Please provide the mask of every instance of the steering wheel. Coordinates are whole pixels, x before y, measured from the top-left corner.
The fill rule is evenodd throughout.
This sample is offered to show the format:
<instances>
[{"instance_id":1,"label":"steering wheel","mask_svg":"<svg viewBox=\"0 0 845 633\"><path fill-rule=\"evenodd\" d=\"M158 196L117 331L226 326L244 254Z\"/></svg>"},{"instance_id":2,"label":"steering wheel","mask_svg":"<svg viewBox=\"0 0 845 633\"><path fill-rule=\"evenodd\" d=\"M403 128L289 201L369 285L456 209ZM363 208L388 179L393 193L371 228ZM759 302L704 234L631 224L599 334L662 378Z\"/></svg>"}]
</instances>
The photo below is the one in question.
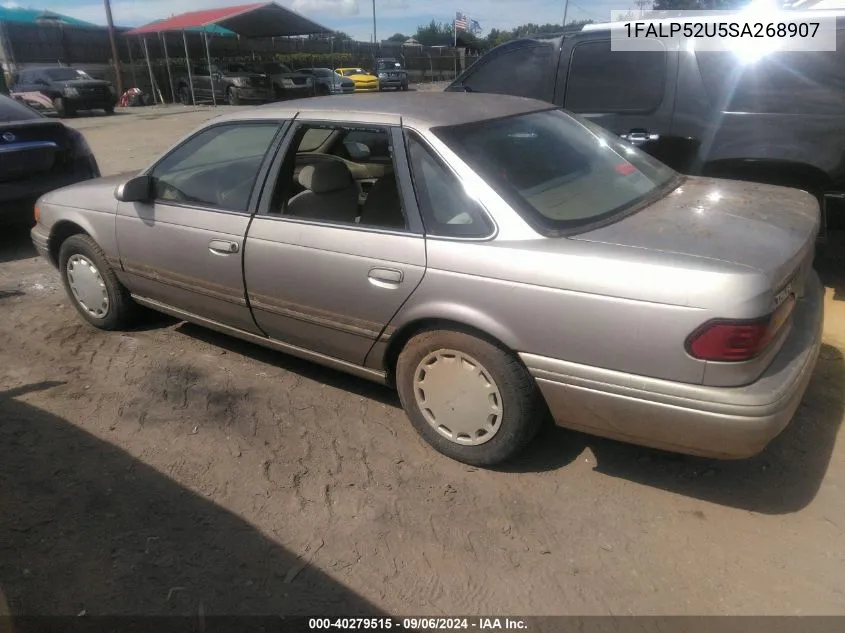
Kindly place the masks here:
<instances>
[{"instance_id":1,"label":"steering wheel","mask_svg":"<svg viewBox=\"0 0 845 633\"><path fill-rule=\"evenodd\" d=\"M158 197L164 200L167 200L183 202L188 202L192 199L186 194L171 184L158 181L158 184L160 188Z\"/></svg>"},{"instance_id":2,"label":"steering wheel","mask_svg":"<svg viewBox=\"0 0 845 633\"><path fill-rule=\"evenodd\" d=\"M231 188L218 191L217 196L217 202L222 207L227 208L230 201L240 199L245 201L248 200L253 184L248 178Z\"/></svg>"}]
</instances>

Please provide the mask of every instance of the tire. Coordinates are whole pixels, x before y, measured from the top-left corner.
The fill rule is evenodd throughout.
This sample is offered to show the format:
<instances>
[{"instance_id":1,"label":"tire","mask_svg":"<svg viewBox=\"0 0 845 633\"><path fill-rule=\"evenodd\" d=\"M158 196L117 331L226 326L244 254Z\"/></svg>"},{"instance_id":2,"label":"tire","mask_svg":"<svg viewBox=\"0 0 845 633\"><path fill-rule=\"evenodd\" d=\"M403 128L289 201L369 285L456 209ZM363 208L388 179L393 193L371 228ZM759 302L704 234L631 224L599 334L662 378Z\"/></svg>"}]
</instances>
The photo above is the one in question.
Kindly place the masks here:
<instances>
[{"instance_id":1,"label":"tire","mask_svg":"<svg viewBox=\"0 0 845 633\"><path fill-rule=\"evenodd\" d=\"M90 236L76 234L64 241L59 252L59 268L63 283L71 302L79 313L88 323L102 330L119 330L130 324L136 314L137 306L132 300L128 292L119 282L113 270L108 264L104 253ZM89 265L93 265L108 301L106 308L101 316L96 315L83 304L72 286L69 264L71 260L75 261L74 267L79 267L86 275L91 270ZM81 285L83 282L81 277L76 279L80 294L85 298L85 292Z\"/></svg>"},{"instance_id":2,"label":"tire","mask_svg":"<svg viewBox=\"0 0 845 633\"><path fill-rule=\"evenodd\" d=\"M187 85L181 85L178 90L179 100L182 105L192 105L190 89Z\"/></svg>"},{"instance_id":3,"label":"tire","mask_svg":"<svg viewBox=\"0 0 845 633\"><path fill-rule=\"evenodd\" d=\"M402 405L412 424L423 439L439 452L457 461L476 466L493 466L503 463L524 449L536 434L544 418L542 403L534 380L515 356L502 347L472 335L450 330L424 331L411 338L400 353L396 368L396 383ZM437 412L456 413L455 406L460 406L453 421L463 424L469 417L461 414L480 403L484 408L495 403L498 413L478 412L477 423L469 423L469 428L492 424L489 431L468 433L461 437L460 428L453 432L446 426L436 426L432 419L437 417ZM418 391L415 382L420 375L436 384L440 383L441 402L431 393L425 394L424 381ZM422 409L420 402L422 395L424 404L431 400L431 408ZM469 388L452 387L468 379ZM448 372L460 372L461 378L453 380ZM469 395L469 389L477 389L476 398ZM435 370L440 362L445 362L442 370ZM429 368L422 372L424 363ZM444 422L449 423L448 417L443 417ZM456 360L456 354L464 357Z\"/></svg>"},{"instance_id":4,"label":"tire","mask_svg":"<svg viewBox=\"0 0 845 633\"><path fill-rule=\"evenodd\" d=\"M229 87L226 92L226 98L227 104L231 106L235 106L240 105L240 99L237 91L234 87Z\"/></svg>"},{"instance_id":5,"label":"tire","mask_svg":"<svg viewBox=\"0 0 845 633\"><path fill-rule=\"evenodd\" d=\"M409 85L407 84L402 84L401 89L403 91L408 91L409 87Z\"/></svg>"},{"instance_id":6,"label":"tire","mask_svg":"<svg viewBox=\"0 0 845 633\"><path fill-rule=\"evenodd\" d=\"M54 108L60 117L71 117L75 115L75 111L73 107L67 104L64 98L60 97L57 97L52 100Z\"/></svg>"},{"instance_id":7,"label":"tire","mask_svg":"<svg viewBox=\"0 0 845 633\"><path fill-rule=\"evenodd\" d=\"M115 105L111 105L106 107L105 106L104 110L107 115L113 115L115 112Z\"/></svg>"}]
</instances>

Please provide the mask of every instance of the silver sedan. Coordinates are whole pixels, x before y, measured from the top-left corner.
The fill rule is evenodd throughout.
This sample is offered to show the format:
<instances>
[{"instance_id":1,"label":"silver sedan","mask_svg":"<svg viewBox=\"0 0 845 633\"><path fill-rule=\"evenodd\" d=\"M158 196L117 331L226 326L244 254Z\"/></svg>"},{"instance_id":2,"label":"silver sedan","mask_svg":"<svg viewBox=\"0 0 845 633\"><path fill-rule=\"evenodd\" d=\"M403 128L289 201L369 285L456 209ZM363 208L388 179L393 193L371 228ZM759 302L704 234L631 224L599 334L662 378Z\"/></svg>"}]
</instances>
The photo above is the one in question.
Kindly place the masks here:
<instances>
[{"instance_id":1,"label":"silver sedan","mask_svg":"<svg viewBox=\"0 0 845 633\"><path fill-rule=\"evenodd\" d=\"M86 321L107 331L128 326L139 304L219 331L397 388L403 406L417 432L438 451L469 464L493 465L512 457L530 441L548 412L562 426L666 450L734 459L758 453L787 425L801 401L818 355L822 317L821 286L811 266L820 217L817 201L806 192L770 186L682 176L595 125L538 101L494 95L435 93L322 98L267 106L217 117L187 137L141 173L101 179L50 193L39 200L32 237L39 251L58 268L73 304Z\"/></svg>"}]
</instances>

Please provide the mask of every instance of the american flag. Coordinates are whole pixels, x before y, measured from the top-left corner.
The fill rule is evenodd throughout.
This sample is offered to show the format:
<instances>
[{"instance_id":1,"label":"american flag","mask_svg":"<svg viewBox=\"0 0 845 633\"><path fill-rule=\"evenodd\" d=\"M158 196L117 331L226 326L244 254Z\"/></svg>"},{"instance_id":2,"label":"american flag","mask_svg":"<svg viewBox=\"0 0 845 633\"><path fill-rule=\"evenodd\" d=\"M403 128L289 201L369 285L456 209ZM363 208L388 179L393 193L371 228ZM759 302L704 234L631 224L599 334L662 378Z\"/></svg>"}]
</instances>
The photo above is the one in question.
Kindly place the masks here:
<instances>
[{"instance_id":1,"label":"american flag","mask_svg":"<svg viewBox=\"0 0 845 633\"><path fill-rule=\"evenodd\" d=\"M456 15L454 23L456 30L461 30L465 31L468 30L469 22L467 16L460 12L456 12Z\"/></svg>"}]
</instances>

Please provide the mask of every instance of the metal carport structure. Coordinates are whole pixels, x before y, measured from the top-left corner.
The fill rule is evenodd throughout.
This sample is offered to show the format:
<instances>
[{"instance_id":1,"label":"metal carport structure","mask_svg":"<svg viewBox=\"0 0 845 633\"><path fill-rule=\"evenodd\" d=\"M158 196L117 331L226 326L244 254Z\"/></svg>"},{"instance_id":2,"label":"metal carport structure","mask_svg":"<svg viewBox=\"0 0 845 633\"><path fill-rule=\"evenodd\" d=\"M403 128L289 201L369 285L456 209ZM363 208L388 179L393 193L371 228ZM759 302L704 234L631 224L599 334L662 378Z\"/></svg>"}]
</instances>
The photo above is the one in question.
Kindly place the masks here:
<instances>
[{"instance_id":1,"label":"metal carport structure","mask_svg":"<svg viewBox=\"0 0 845 633\"><path fill-rule=\"evenodd\" d=\"M196 105L186 31L202 31L208 65L212 66L208 36L210 28L214 32L235 34L249 39L307 35L332 33L332 30L317 23L296 12L272 2L262 2L223 8L204 10L185 13L151 23L129 31L126 35L137 35L141 38L152 85L153 97L155 101L155 83L145 35L154 33L181 32L185 50L192 104ZM169 80L173 85L165 37L163 38L165 58ZM212 86L212 101L216 106L216 96Z\"/></svg>"}]
</instances>

